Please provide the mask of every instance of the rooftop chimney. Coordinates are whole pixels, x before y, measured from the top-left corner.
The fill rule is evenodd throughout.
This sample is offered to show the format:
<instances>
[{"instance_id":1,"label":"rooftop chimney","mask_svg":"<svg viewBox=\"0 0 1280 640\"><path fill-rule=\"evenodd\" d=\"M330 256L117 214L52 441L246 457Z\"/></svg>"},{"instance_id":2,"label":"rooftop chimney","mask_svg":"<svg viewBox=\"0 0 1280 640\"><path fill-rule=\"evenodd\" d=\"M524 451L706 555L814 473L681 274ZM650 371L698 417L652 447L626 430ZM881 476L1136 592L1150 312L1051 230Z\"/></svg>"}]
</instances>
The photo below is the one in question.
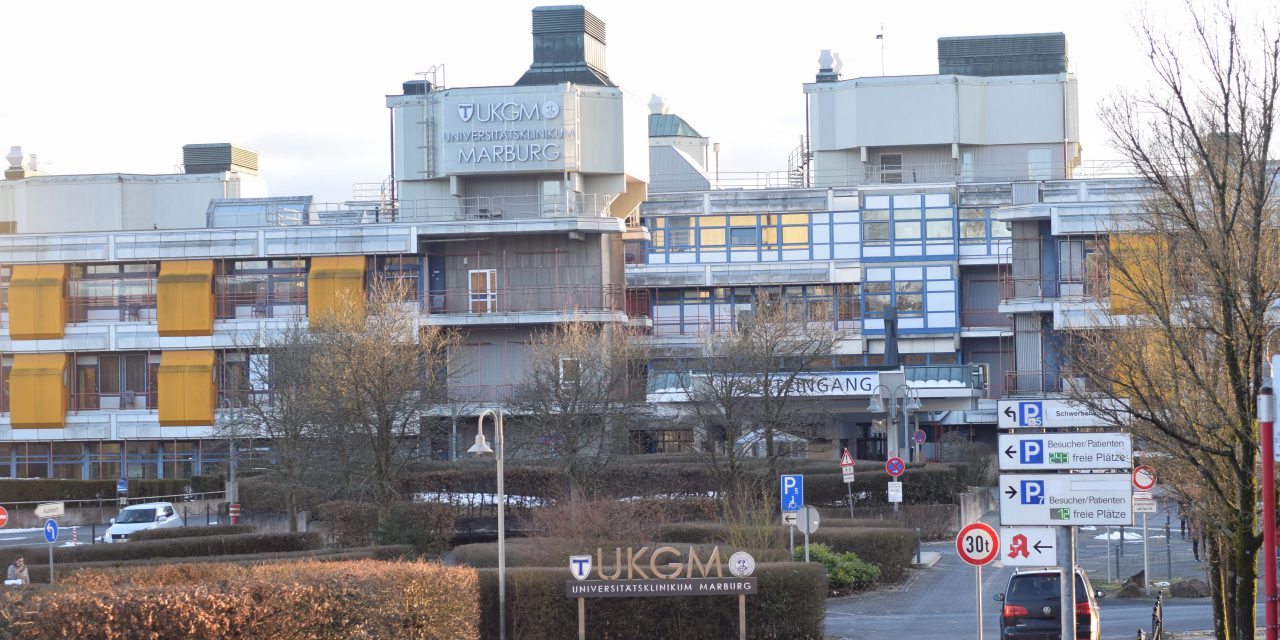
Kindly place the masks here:
<instances>
[{"instance_id":1,"label":"rooftop chimney","mask_svg":"<svg viewBox=\"0 0 1280 640\"><path fill-rule=\"evenodd\" d=\"M606 31L604 22L580 5L535 7L532 11L533 64L514 85L551 85L567 82L585 85L616 86L607 76L605 60Z\"/></svg>"},{"instance_id":2,"label":"rooftop chimney","mask_svg":"<svg viewBox=\"0 0 1280 640\"><path fill-rule=\"evenodd\" d=\"M226 143L213 143L209 144L184 144L183 151L184 166L186 174L218 173L232 171L252 175L258 175L258 156L256 152Z\"/></svg>"},{"instance_id":3,"label":"rooftop chimney","mask_svg":"<svg viewBox=\"0 0 1280 640\"><path fill-rule=\"evenodd\" d=\"M31 175L23 164L24 155L20 146L12 146L6 157L9 165L4 172L4 179L9 180L20 180Z\"/></svg>"},{"instance_id":4,"label":"rooftop chimney","mask_svg":"<svg viewBox=\"0 0 1280 640\"><path fill-rule=\"evenodd\" d=\"M818 83L828 83L840 81L843 64L838 53L833 53L829 50L822 50L818 61L820 69L814 81Z\"/></svg>"}]
</instances>

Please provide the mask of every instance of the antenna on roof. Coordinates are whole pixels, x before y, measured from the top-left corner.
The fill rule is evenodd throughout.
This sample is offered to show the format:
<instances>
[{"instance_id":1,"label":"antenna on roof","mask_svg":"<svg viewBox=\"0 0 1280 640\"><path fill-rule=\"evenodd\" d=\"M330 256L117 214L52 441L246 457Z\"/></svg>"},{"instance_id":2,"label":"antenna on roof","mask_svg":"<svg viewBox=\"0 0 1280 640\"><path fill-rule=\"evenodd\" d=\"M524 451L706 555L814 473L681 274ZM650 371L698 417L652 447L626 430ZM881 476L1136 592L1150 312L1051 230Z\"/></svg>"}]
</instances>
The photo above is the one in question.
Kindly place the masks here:
<instances>
[{"instance_id":1,"label":"antenna on roof","mask_svg":"<svg viewBox=\"0 0 1280 640\"><path fill-rule=\"evenodd\" d=\"M885 66L884 62L885 58L884 53L884 24L881 23L879 32L876 36L876 39L880 41L881 55L881 76L885 76Z\"/></svg>"}]
</instances>

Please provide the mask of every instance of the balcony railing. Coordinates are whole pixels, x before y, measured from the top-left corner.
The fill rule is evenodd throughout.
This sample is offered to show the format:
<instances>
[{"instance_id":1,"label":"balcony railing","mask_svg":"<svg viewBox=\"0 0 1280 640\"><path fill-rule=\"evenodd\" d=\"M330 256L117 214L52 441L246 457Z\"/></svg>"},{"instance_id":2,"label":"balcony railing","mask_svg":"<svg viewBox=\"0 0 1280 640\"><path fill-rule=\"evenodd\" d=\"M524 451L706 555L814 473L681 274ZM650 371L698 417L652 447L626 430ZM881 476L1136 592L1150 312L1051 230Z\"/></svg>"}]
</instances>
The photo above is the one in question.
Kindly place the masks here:
<instances>
[{"instance_id":1,"label":"balcony railing","mask_svg":"<svg viewBox=\"0 0 1280 640\"><path fill-rule=\"evenodd\" d=\"M99 322L155 321L156 317L156 296L152 294L142 294L138 295L102 296L78 296L69 298L68 303L69 323Z\"/></svg>"},{"instance_id":2,"label":"balcony railing","mask_svg":"<svg viewBox=\"0 0 1280 640\"><path fill-rule=\"evenodd\" d=\"M1022 181L1040 179L1060 180L1064 178L1061 167L1037 166L1026 162L993 164L984 163L967 166L959 162L880 164L866 164L854 169L812 170L808 172L808 184L821 187L884 184L938 183L952 182L969 183ZM711 177L712 189L775 189L795 187L797 175L790 171L731 172L723 171ZM1066 178L1075 179L1132 177L1136 174L1127 162L1119 160L1100 160L1083 163L1072 169ZM652 182L666 184L674 191L686 186L688 191L702 191L706 187L699 187L697 180L679 180L685 176L652 174Z\"/></svg>"},{"instance_id":3,"label":"balcony railing","mask_svg":"<svg viewBox=\"0 0 1280 640\"><path fill-rule=\"evenodd\" d=\"M909 365L903 367L907 383L916 388L960 388L983 389L986 385L986 368L979 364L959 364L957 365Z\"/></svg>"},{"instance_id":4,"label":"balcony railing","mask_svg":"<svg viewBox=\"0 0 1280 640\"><path fill-rule=\"evenodd\" d=\"M1062 369L1055 371L1007 371L1005 375L1004 390L1006 395L1056 393L1069 393L1073 391L1081 391L1087 388L1086 381L1069 369Z\"/></svg>"},{"instance_id":5,"label":"balcony railing","mask_svg":"<svg viewBox=\"0 0 1280 640\"><path fill-rule=\"evenodd\" d=\"M287 226L317 224L370 224L404 222L435 222L562 218L569 217L606 217L611 215L609 204L612 198L603 194L586 194L572 193L553 196L476 196L429 199L403 200L393 203L357 201L337 203L314 203L302 210L295 204L264 204L248 218L243 213L238 220L243 220L242 226Z\"/></svg>"},{"instance_id":6,"label":"balcony railing","mask_svg":"<svg viewBox=\"0 0 1280 640\"><path fill-rule=\"evenodd\" d=\"M960 312L961 328L988 329L1013 329L1013 323L1011 314L1001 313L995 309L968 309Z\"/></svg>"},{"instance_id":7,"label":"balcony railing","mask_svg":"<svg viewBox=\"0 0 1280 640\"><path fill-rule=\"evenodd\" d=\"M427 293L427 303L424 307L424 312L429 315L514 313L535 312L574 312L624 311L626 307L626 290L622 285L560 285L503 287L488 289L454 289L434 290Z\"/></svg>"},{"instance_id":8,"label":"balcony railing","mask_svg":"<svg viewBox=\"0 0 1280 640\"><path fill-rule=\"evenodd\" d=\"M1109 293L1109 283L1104 274L1086 274L1076 278L1047 278L1035 275L1027 276L1016 276L1008 274L1001 274L1001 292L1002 302L1021 301L1044 301L1048 300L1069 301L1080 301L1101 298Z\"/></svg>"},{"instance_id":9,"label":"balcony railing","mask_svg":"<svg viewBox=\"0 0 1280 640\"><path fill-rule=\"evenodd\" d=\"M111 393L85 392L75 392L71 394L71 411L75 412L109 410L150 410L155 409L152 395L147 391L124 391Z\"/></svg>"}]
</instances>

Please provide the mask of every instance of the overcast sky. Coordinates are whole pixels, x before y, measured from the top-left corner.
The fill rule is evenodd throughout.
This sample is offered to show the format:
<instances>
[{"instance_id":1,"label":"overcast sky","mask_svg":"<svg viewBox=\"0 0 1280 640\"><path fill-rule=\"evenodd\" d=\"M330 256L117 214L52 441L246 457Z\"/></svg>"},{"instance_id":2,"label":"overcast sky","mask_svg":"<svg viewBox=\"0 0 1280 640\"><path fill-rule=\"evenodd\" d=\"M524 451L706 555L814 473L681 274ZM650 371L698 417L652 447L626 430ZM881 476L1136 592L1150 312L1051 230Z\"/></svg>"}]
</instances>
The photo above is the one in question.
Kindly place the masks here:
<instances>
[{"instance_id":1,"label":"overcast sky","mask_svg":"<svg viewBox=\"0 0 1280 640\"><path fill-rule=\"evenodd\" d=\"M400 83L435 65L445 65L447 86L510 85L531 62L530 9L540 3L509 0L326 3L267 0L224 0L218 3L61 1L4 3L0 73L0 156L18 144L50 173L172 173L181 162L181 145L199 142L234 142L259 151L261 172L273 195L313 194L320 202L348 199L352 183L379 182L389 174L387 94L400 94ZM936 39L941 36L1065 31L1071 68L1078 78L1085 161L1115 158L1096 116L1098 102L1121 86L1143 84L1150 75L1132 27L1143 11L1169 11L1180 22L1179 2L1154 0L1000 1L794 2L655 0L598 0L585 5L608 24L608 72L614 81L646 103L652 92L666 97L671 110L721 146L721 171L781 171L804 130L802 83L813 81L821 48L842 54L845 78L881 74L881 48L874 36L884 28L884 71L887 75L936 74ZM1260 7L1269 0L1251 0L1240 4Z\"/></svg>"}]
</instances>

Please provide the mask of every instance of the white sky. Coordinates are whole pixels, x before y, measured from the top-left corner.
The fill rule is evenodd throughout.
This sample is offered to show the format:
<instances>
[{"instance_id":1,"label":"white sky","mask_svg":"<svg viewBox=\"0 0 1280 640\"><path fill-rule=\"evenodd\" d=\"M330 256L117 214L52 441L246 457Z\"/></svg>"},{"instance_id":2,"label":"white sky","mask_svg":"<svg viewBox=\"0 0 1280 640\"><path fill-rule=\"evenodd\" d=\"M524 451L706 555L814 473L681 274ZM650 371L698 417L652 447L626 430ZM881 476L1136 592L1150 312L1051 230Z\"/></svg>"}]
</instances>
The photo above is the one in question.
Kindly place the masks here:
<instances>
[{"instance_id":1,"label":"white sky","mask_svg":"<svg viewBox=\"0 0 1280 640\"><path fill-rule=\"evenodd\" d=\"M4 62L0 64L0 157L14 144L38 155L41 168L57 174L117 172L172 173L181 162L181 145L202 142L234 142L259 151L261 172L273 195L314 194L320 202L347 199L355 182L378 182L388 174L388 114L383 98L432 65L445 64L448 86L510 85L531 63L530 8L542 3L510 0L325 3L272 0L226 0L216 3L84 0L7 3L0 12ZM886 75L936 74L936 39L941 36L1062 31L1067 35L1070 64L1078 79L1085 161L1116 157L1096 116L1099 101L1119 87L1140 85L1150 76L1132 27L1141 11L1169 11L1180 22L1181 3L1166 0L988 1L809 2L792 1L593 0L585 5L608 24L608 70L613 80L645 102L655 92L704 135L721 144L721 172L783 170L804 129L802 82L812 82L821 48L842 54L845 78L880 74L880 47L875 35L884 23ZM1239 0L1248 7L1265 6L1269 0Z\"/></svg>"}]
</instances>

